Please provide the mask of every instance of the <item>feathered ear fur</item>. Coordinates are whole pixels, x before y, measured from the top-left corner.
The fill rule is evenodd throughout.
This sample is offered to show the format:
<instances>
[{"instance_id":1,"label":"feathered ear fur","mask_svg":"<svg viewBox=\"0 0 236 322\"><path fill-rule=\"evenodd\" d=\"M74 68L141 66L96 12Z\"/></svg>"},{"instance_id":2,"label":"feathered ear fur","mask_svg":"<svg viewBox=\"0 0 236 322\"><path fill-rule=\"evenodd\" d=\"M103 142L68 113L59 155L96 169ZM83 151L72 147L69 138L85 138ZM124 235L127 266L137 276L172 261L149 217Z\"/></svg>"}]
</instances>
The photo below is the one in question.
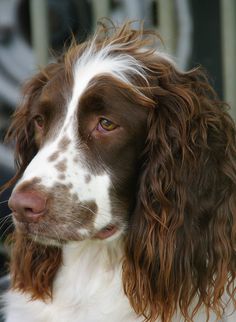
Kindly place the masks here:
<instances>
[{"instance_id":1,"label":"feathered ear fur","mask_svg":"<svg viewBox=\"0 0 236 322\"><path fill-rule=\"evenodd\" d=\"M125 291L135 311L145 316L147 321L155 321L158 316L162 322L171 321L176 309L181 311L186 321L191 321L201 305L205 305L207 314L212 310L220 317L224 310L223 293L227 292L235 307L236 247L236 134L234 123L227 113L225 104L218 101L214 92L201 71L195 70L185 73L179 72L168 60L160 59L148 68L153 71L151 79L157 78L157 82L152 86L153 98L156 102L156 107L151 110L148 121L149 130L137 197L137 206L130 219L130 229L127 237L126 256L123 267L123 281Z\"/></svg>"},{"instance_id":2,"label":"feathered ear fur","mask_svg":"<svg viewBox=\"0 0 236 322\"><path fill-rule=\"evenodd\" d=\"M52 286L53 280L61 263L61 249L58 247L48 246L33 242L30 238L16 231L11 237L11 241L13 244L11 256L10 270L11 278L11 287L16 290L28 293L32 299L41 299L45 301L52 296Z\"/></svg>"},{"instance_id":3,"label":"feathered ear fur","mask_svg":"<svg viewBox=\"0 0 236 322\"><path fill-rule=\"evenodd\" d=\"M10 268L12 288L29 293L34 298L40 298L44 299L51 295L51 288L53 279L61 260L61 252L59 248L40 245L35 243L26 236L17 231L15 231L9 240L12 245L12 252ZM37 102L37 99L42 89L48 81L60 68L60 64L51 64L31 79L25 86L23 90L24 100L15 113L9 130L5 140L14 142L15 146L15 156L17 171L15 175L3 188L4 189L15 184L21 176L29 163L37 152L37 146L35 141L34 130L31 113L31 106Z\"/></svg>"},{"instance_id":4,"label":"feathered ear fur","mask_svg":"<svg viewBox=\"0 0 236 322\"><path fill-rule=\"evenodd\" d=\"M60 66L59 64L50 64L26 83L23 89L23 101L17 109L13 116L12 122L10 127L6 135L5 140L8 142L13 142L15 146L15 159L17 170L16 174L8 184L9 185L14 185L21 176L29 163L37 152L37 147L35 142L34 131L34 123L32 122L31 109L32 104L35 104L40 93L41 93L42 89L48 81Z\"/></svg>"}]
</instances>

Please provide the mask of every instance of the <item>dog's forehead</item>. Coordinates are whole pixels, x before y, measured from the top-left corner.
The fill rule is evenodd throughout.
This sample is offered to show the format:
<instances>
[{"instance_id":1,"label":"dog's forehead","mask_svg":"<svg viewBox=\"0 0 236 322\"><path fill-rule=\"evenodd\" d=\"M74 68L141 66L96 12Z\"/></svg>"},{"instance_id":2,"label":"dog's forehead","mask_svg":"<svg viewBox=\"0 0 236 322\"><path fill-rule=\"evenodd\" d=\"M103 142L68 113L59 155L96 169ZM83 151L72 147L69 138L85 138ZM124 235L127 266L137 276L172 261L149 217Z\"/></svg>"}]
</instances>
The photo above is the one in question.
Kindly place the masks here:
<instances>
[{"instance_id":1,"label":"dog's forehead","mask_svg":"<svg viewBox=\"0 0 236 322\"><path fill-rule=\"evenodd\" d=\"M72 68L70 73L73 80L73 86L70 100L68 104L68 112L67 119L69 119L79 105L80 100L86 90L92 85L94 86L93 80L95 80L95 84L99 76L106 75L112 76L113 78L129 85L132 85L133 78L136 76L140 77L146 81L146 75L145 68L142 63L127 53L122 52L119 53L117 46L108 45L103 48L98 50L95 44L91 44L83 54L75 60L73 64L68 68Z\"/></svg>"}]
</instances>

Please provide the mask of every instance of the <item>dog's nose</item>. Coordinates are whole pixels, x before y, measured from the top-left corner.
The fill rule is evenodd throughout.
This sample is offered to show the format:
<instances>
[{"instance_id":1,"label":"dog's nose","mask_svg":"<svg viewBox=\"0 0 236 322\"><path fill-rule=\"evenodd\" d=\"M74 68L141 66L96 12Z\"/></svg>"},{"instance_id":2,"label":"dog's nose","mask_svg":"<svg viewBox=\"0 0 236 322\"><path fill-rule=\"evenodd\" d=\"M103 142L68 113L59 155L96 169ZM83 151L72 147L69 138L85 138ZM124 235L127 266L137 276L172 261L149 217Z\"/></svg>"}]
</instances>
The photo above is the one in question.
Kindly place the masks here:
<instances>
[{"instance_id":1,"label":"dog's nose","mask_svg":"<svg viewBox=\"0 0 236 322\"><path fill-rule=\"evenodd\" d=\"M16 219L21 222L28 222L28 223L40 221L38 220L45 214L47 198L46 197L43 193L36 191L16 191L14 192L13 192L9 200L8 205L9 203L9 207L13 212L13 214Z\"/></svg>"}]
</instances>

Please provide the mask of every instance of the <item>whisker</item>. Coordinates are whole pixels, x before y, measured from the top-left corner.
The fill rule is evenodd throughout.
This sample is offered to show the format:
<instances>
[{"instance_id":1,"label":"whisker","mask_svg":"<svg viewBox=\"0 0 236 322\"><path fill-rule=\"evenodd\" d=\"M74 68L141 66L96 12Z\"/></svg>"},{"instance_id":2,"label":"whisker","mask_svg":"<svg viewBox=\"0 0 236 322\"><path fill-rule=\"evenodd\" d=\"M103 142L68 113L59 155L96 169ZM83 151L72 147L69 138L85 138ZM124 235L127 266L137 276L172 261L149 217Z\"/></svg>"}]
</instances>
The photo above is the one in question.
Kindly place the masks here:
<instances>
[{"instance_id":1,"label":"whisker","mask_svg":"<svg viewBox=\"0 0 236 322\"><path fill-rule=\"evenodd\" d=\"M55 229L55 233L57 237L57 242L58 240L59 244L62 244L62 241L58 232L57 233L57 229Z\"/></svg>"},{"instance_id":2,"label":"whisker","mask_svg":"<svg viewBox=\"0 0 236 322\"><path fill-rule=\"evenodd\" d=\"M56 237L56 243L57 241L60 245L62 242L60 236L58 232L57 227L53 227L53 236L55 233ZM47 228L49 227L44 223L44 224L46 227Z\"/></svg>"},{"instance_id":3,"label":"whisker","mask_svg":"<svg viewBox=\"0 0 236 322\"><path fill-rule=\"evenodd\" d=\"M12 216L11 212L10 214L8 214L4 216L3 215L1 219L0 220L0 224L1 222L1 221L5 220L7 217L8 219L12 217Z\"/></svg>"},{"instance_id":4,"label":"whisker","mask_svg":"<svg viewBox=\"0 0 236 322\"><path fill-rule=\"evenodd\" d=\"M90 208L83 205L79 204L79 207L83 208L89 211L93 214L96 215L96 213L90 209Z\"/></svg>"},{"instance_id":5,"label":"whisker","mask_svg":"<svg viewBox=\"0 0 236 322\"><path fill-rule=\"evenodd\" d=\"M0 204L6 203L10 200L8 198L7 200L1 201Z\"/></svg>"},{"instance_id":6,"label":"whisker","mask_svg":"<svg viewBox=\"0 0 236 322\"><path fill-rule=\"evenodd\" d=\"M0 228L1 230L3 226L10 220L11 220L11 214L8 215L0 219Z\"/></svg>"},{"instance_id":7,"label":"whisker","mask_svg":"<svg viewBox=\"0 0 236 322\"><path fill-rule=\"evenodd\" d=\"M14 227L14 224L12 223L7 227L6 228L1 235L1 238L4 239L11 228Z\"/></svg>"},{"instance_id":8,"label":"whisker","mask_svg":"<svg viewBox=\"0 0 236 322\"><path fill-rule=\"evenodd\" d=\"M80 218L71 218L70 221L71 225L73 222L73 224L77 224L82 225L82 222L78 219Z\"/></svg>"}]
</instances>

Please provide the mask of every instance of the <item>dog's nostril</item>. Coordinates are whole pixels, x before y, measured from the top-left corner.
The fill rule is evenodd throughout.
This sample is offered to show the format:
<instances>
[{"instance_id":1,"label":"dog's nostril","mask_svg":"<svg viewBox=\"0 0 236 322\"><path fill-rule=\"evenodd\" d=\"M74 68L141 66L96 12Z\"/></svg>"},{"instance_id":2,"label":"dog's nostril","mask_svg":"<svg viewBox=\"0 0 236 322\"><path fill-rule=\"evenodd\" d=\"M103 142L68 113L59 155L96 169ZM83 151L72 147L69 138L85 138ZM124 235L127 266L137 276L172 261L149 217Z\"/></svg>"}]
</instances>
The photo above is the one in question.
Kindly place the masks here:
<instances>
[{"instance_id":1,"label":"dog's nostril","mask_svg":"<svg viewBox=\"0 0 236 322\"><path fill-rule=\"evenodd\" d=\"M13 212L14 215L17 220L25 222L35 222L37 221L45 214L46 206L47 199L45 195L40 192L36 191L15 191L12 195L9 200L9 207Z\"/></svg>"}]
</instances>

